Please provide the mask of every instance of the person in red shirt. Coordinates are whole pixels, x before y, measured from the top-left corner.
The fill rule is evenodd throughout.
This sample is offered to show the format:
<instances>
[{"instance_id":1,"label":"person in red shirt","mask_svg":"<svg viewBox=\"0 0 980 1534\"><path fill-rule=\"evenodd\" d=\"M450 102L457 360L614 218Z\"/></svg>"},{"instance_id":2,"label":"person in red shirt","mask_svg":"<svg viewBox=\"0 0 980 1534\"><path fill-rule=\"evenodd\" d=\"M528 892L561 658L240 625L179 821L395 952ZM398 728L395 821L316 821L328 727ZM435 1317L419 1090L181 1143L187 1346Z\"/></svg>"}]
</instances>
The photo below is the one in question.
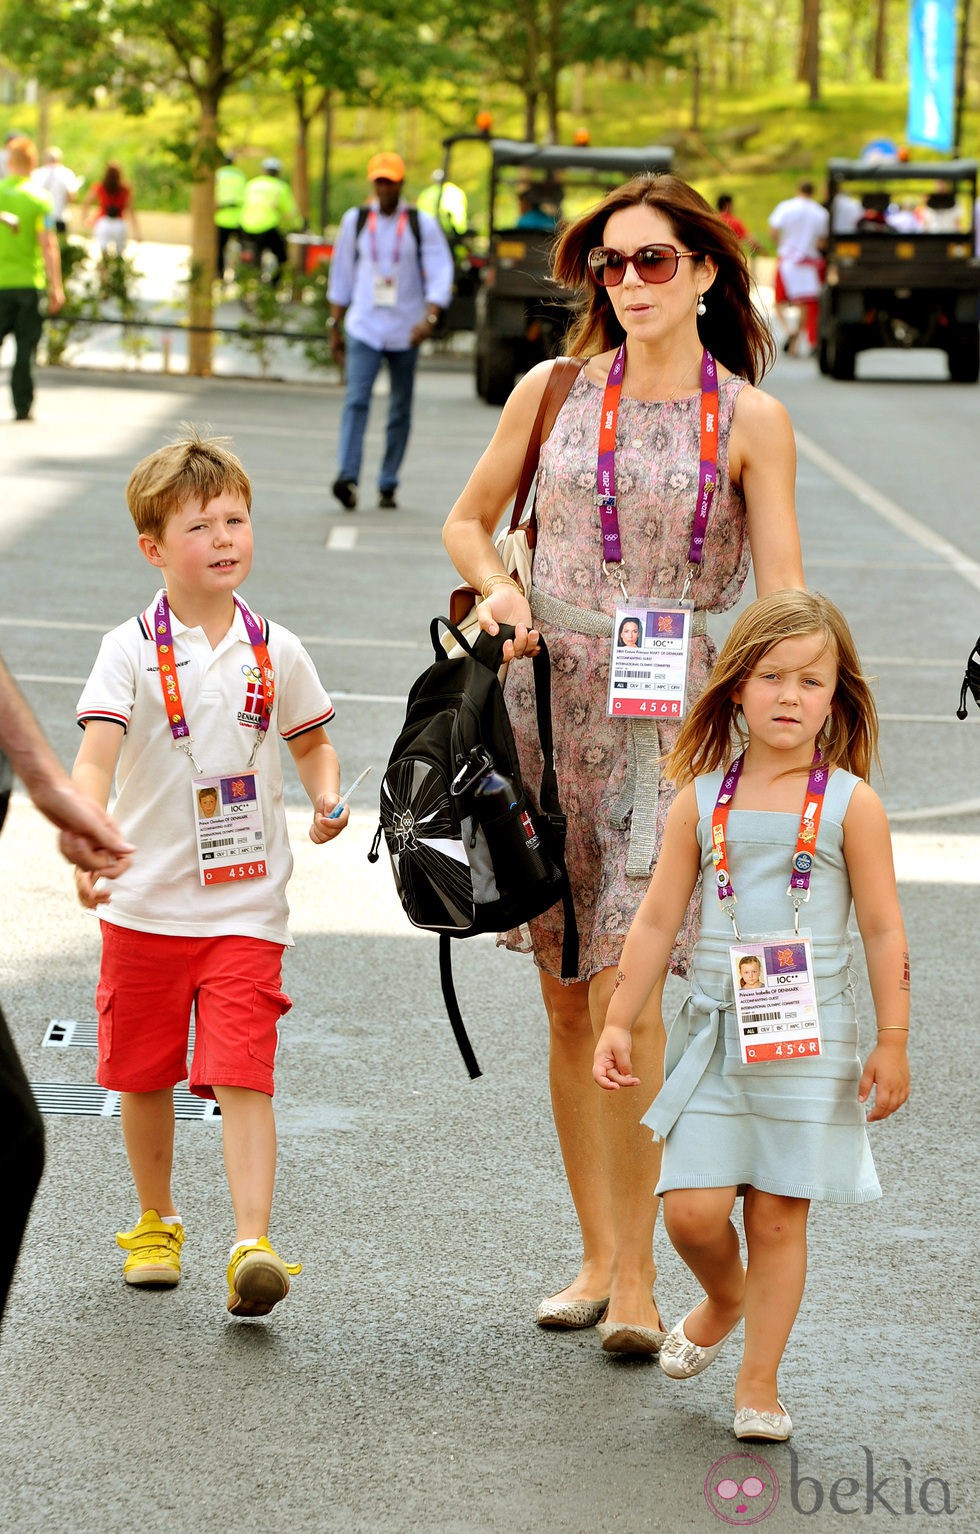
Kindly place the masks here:
<instances>
[{"instance_id":1,"label":"person in red shirt","mask_svg":"<svg viewBox=\"0 0 980 1534\"><path fill-rule=\"evenodd\" d=\"M750 255L757 256L764 253L764 247L758 243L750 233L742 221L735 216L732 210L733 206L733 197L729 194L719 194L716 203L716 208L723 221L728 225L739 240L748 247Z\"/></svg>"},{"instance_id":2,"label":"person in red shirt","mask_svg":"<svg viewBox=\"0 0 980 1534\"><path fill-rule=\"evenodd\" d=\"M131 228L133 238L140 239L131 189L123 179L120 167L116 162L109 162L101 180L90 187L83 204L83 210L92 208L89 221L103 258L111 247L121 256Z\"/></svg>"}]
</instances>

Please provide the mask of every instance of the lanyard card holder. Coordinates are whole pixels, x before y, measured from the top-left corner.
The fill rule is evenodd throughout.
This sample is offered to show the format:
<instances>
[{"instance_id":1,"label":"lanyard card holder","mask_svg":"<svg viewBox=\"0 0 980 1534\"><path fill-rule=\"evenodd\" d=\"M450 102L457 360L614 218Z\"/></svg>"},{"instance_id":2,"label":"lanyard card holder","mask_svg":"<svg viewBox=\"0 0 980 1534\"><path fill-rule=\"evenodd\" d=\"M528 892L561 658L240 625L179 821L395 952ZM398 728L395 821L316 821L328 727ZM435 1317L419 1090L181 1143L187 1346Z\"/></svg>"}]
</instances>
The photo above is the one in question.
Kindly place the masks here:
<instances>
[{"instance_id":1,"label":"lanyard card holder","mask_svg":"<svg viewBox=\"0 0 980 1534\"><path fill-rule=\"evenodd\" d=\"M257 771L249 771L198 777L192 781L200 881L203 887L267 877L266 842Z\"/></svg>"},{"instance_id":2,"label":"lanyard card holder","mask_svg":"<svg viewBox=\"0 0 980 1534\"><path fill-rule=\"evenodd\" d=\"M796 932L770 934L754 938L742 937L729 947L741 1063L745 1065L819 1057L822 1049L809 929Z\"/></svg>"},{"instance_id":3,"label":"lanyard card holder","mask_svg":"<svg viewBox=\"0 0 980 1534\"><path fill-rule=\"evenodd\" d=\"M607 712L611 717L664 719L677 722L684 717L694 603L684 599L672 602L650 599L644 602L616 609L613 625Z\"/></svg>"}]
</instances>

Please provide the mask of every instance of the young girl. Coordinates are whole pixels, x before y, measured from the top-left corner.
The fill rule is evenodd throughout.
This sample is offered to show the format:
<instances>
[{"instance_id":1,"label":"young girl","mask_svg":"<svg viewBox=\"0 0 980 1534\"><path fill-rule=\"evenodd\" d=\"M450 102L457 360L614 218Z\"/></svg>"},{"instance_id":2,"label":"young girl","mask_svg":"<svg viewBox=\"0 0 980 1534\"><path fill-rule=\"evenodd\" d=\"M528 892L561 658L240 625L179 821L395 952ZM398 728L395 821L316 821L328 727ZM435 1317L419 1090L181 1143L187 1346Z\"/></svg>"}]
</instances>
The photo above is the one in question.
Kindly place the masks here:
<instances>
[{"instance_id":1,"label":"young girl","mask_svg":"<svg viewBox=\"0 0 980 1534\"><path fill-rule=\"evenodd\" d=\"M788 1439L793 1424L777 1393L777 1370L801 1301L806 1272L806 1222L811 1199L854 1205L880 1197L862 1110L874 1088L869 1121L889 1116L908 1099L909 960L884 809L866 780L877 753L877 714L840 610L821 596L787 590L756 600L736 621L705 690L686 718L666 770L683 785L669 814L661 856L623 949L616 987L595 1053L594 1079L610 1091L639 1084L631 1072L631 1026L663 971L699 873L703 879L700 935L691 968L691 992L668 1033L664 1083L643 1121L665 1140L660 1184L669 1239L706 1291L704 1300L669 1332L660 1352L661 1369L673 1379L687 1379L707 1368L744 1315L746 1340L736 1385L734 1431L738 1438ZM847 923L852 898L865 949L879 1038L862 1071L858 1057ZM762 958L759 987L738 989L739 960L746 952ZM744 1269L730 1212L741 1192L748 1256Z\"/></svg>"}]
</instances>

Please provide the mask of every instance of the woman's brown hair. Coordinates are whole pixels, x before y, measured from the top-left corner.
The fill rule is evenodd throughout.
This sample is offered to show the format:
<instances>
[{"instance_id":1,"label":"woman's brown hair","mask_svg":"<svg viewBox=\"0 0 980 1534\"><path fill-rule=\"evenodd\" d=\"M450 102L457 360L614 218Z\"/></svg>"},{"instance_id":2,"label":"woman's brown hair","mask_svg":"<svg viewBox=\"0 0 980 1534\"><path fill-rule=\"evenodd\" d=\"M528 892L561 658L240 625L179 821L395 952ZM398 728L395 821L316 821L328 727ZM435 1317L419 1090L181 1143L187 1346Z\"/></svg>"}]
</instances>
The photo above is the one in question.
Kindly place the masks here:
<instances>
[{"instance_id":1,"label":"woman's brown hair","mask_svg":"<svg viewBox=\"0 0 980 1534\"><path fill-rule=\"evenodd\" d=\"M579 295L574 306L575 320L565 340L569 355L588 356L620 346L625 337L606 290L592 280L587 261L589 250L603 244L605 225L612 214L634 206L646 206L666 218L682 248L712 259L718 272L705 298L707 313L697 321L701 342L729 371L757 385L777 355L770 330L751 300L751 278L741 244L729 226L695 189L673 174L640 175L612 192L563 231L557 240L552 260L553 278Z\"/></svg>"},{"instance_id":2,"label":"woman's brown hair","mask_svg":"<svg viewBox=\"0 0 980 1534\"><path fill-rule=\"evenodd\" d=\"M846 619L838 608L821 594L792 590L773 593L754 601L737 618L712 670L707 685L684 719L675 745L664 767L665 776L679 783L729 765L735 754L747 744L747 736L734 695L772 648L787 639L818 633L835 658L838 673L829 720L816 740L822 762L829 768L842 766L867 782L873 762L878 762L878 723L875 703L860 663Z\"/></svg>"}]
</instances>

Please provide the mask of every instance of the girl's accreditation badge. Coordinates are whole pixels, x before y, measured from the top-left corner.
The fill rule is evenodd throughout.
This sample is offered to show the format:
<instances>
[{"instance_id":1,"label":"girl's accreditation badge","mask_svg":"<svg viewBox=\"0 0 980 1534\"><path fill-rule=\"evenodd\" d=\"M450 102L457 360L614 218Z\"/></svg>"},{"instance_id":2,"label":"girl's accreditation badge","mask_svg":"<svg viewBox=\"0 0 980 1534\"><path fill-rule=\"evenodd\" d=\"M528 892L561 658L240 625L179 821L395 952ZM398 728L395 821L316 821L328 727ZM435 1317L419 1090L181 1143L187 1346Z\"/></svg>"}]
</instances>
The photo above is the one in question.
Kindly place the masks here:
<instances>
[{"instance_id":1,"label":"girl's accreditation badge","mask_svg":"<svg viewBox=\"0 0 980 1534\"><path fill-rule=\"evenodd\" d=\"M662 603L651 600L635 606L617 608L613 625L609 693L607 711L611 717L637 717L679 720L684 716L693 609L693 602Z\"/></svg>"},{"instance_id":2,"label":"girl's accreditation badge","mask_svg":"<svg viewBox=\"0 0 980 1534\"><path fill-rule=\"evenodd\" d=\"M192 787L200 878L205 886L268 876L265 836L257 773L253 768L243 772L193 779Z\"/></svg>"},{"instance_id":3,"label":"girl's accreditation badge","mask_svg":"<svg viewBox=\"0 0 980 1534\"><path fill-rule=\"evenodd\" d=\"M810 935L804 931L743 940L729 947L741 1059L743 1064L816 1058L822 1053Z\"/></svg>"}]
</instances>

